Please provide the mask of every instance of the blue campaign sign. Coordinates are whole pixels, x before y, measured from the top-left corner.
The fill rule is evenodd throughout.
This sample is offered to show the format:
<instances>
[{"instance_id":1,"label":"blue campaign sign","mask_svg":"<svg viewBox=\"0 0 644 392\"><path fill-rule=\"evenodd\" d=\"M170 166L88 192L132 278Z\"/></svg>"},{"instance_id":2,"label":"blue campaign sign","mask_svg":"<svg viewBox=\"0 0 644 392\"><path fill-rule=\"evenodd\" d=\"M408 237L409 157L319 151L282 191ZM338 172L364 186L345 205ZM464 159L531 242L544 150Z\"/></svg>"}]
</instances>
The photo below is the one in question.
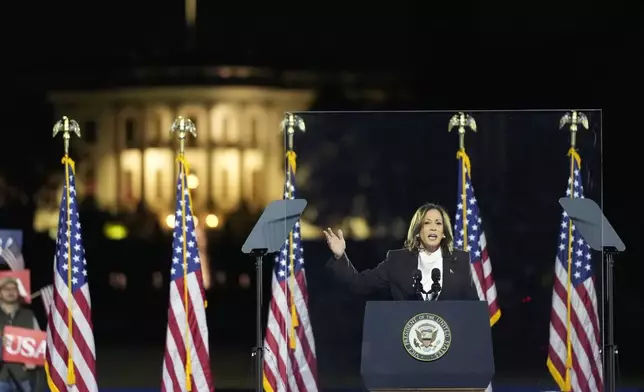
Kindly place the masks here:
<instances>
[{"instance_id":1,"label":"blue campaign sign","mask_svg":"<svg viewBox=\"0 0 644 392\"><path fill-rule=\"evenodd\" d=\"M6 248L12 244L16 244L20 250L22 250L23 238L23 234L22 230L8 229L0 229L0 248Z\"/></svg>"}]
</instances>

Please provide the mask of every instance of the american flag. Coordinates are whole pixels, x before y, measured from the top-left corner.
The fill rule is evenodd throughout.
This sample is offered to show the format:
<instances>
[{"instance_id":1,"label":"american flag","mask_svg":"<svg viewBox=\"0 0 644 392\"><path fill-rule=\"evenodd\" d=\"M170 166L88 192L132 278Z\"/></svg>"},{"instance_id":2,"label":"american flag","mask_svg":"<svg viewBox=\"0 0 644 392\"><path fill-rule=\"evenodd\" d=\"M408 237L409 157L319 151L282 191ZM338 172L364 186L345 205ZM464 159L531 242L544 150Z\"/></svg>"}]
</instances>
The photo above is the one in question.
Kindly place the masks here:
<instances>
[{"instance_id":1,"label":"american flag","mask_svg":"<svg viewBox=\"0 0 644 392\"><path fill-rule=\"evenodd\" d=\"M65 160L66 182L63 188L54 262L54 278L53 300L48 317L46 359L45 366L49 386L52 392L76 391L81 392L98 392L96 373L96 356L91 315L91 302L87 278L86 261L81 235L81 225L79 219L73 161L67 157Z\"/></svg>"},{"instance_id":2,"label":"american flag","mask_svg":"<svg viewBox=\"0 0 644 392\"><path fill-rule=\"evenodd\" d=\"M209 352L209 337L205 309L206 305L202 274L190 196L187 183L187 171L185 162L180 158L176 195L175 220L173 235L170 293L166 342L162 371L162 392L183 392L188 391L199 392L214 391L214 386L211 375Z\"/></svg>"},{"instance_id":3,"label":"american flag","mask_svg":"<svg viewBox=\"0 0 644 392\"><path fill-rule=\"evenodd\" d=\"M308 311L308 293L304 266L303 249L301 243L300 223L297 222L275 260L275 266L272 279L272 296L270 304L268 322L264 341L263 384L265 392L314 392L318 391L317 378L317 364L313 332ZM295 153L291 150L287 154L287 171L284 192L284 199L294 199L296 194L295 181Z\"/></svg>"},{"instance_id":4,"label":"american flag","mask_svg":"<svg viewBox=\"0 0 644 392\"><path fill-rule=\"evenodd\" d=\"M454 245L456 249L464 250L470 253L472 275L478 293L479 299L487 301L490 317L490 324L494 325L500 317L501 313L497 298L497 293L492 273L492 266L489 258L485 234L483 230L481 217L471 180L471 167L469 159L464 151L459 151L457 155L459 162L458 197L454 226Z\"/></svg>"},{"instance_id":5,"label":"american flag","mask_svg":"<svg viewBox=\"0 0 644 392\"><path fill-rule=\"evenodd\" d=\"M21 270L25 269L25 264L23 256L19 244L10 237L5 239L0 238L0 256L7 264L13 271Z\"/></svg>"},{"instance_id":6,"label":"american flag","mask_svg":"<svg viewBox=\"0 0 644 392\"><path fill-rule=\"evenodd\" d=\"M560 227L558 250L555 263L555 275L553 291L547 366L552 376L562 391L586 392L603 390L602 369L602 361L600 351L600 332L599 328L597 298L592 267L591 249L564 211ZM572 198L583 198L583 189L580 171L581 161L579 154L571 148L570 174L565 196Z\"/></svg>"}]
</instances>

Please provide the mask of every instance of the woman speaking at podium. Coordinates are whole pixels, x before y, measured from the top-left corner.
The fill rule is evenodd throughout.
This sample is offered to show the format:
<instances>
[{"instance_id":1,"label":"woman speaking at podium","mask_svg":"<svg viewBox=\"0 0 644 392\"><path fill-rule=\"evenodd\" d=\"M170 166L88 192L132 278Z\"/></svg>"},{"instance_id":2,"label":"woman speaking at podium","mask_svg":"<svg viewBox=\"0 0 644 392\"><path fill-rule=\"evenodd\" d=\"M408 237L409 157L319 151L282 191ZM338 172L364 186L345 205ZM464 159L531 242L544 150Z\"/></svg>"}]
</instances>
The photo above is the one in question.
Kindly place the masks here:
<instances>
[{"instance_id":1,"label":"woman speaking at podium","mask_svg":"<svg viewBox=\"0 0 644 392\"><path fill-rule=\"evenodd\" d=\"M453 249L453 233L449 217L445 209L437 204L426 204L417 209L411 221L403 249L388 251L385 260L374 268L358 272L351 263L346 253L346 244L341 229L334 233L330 228L324 231L328 245L333 254L327 265L336 279L344 283L354 292L360 294L369 294L376 291L388 290L394 300L479 300L476 290L471 277L469 253Z\"/></svg>"}]
</instances>

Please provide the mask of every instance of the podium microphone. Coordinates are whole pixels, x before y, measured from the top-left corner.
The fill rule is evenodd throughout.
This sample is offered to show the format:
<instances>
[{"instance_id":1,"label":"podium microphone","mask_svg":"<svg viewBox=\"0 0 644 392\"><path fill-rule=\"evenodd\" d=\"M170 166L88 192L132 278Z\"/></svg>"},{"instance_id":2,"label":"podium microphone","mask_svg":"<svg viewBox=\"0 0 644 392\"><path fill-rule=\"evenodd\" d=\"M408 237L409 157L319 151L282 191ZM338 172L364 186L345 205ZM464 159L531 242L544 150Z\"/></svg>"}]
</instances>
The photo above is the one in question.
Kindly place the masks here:
<instances>
[{"instance_id":1,"label":"podium microphone","mask_svg":"<svg viewBox=\"0 0 644 392\"><path fill-rule=\"evenodd\" d=\"M436 296L442 289L440 284L439 281L441 277L441 273L439 269L437 268L433 268L431 274L431 278L433 282L431 286L431 288L430 292L434 294Z\"/></svg>"},{"instance_id":2,"label":"podium microphone","mask_svg":"<svg viewBox=\"0 0 644 392\"><path fill-rule=\"evenodd\" d=\"M413 274L413 288L415 289L415 293L422 299L422 295L424 292L422 284L422 272L420 269L416 269Z\"/></svg>"}]
</instances>

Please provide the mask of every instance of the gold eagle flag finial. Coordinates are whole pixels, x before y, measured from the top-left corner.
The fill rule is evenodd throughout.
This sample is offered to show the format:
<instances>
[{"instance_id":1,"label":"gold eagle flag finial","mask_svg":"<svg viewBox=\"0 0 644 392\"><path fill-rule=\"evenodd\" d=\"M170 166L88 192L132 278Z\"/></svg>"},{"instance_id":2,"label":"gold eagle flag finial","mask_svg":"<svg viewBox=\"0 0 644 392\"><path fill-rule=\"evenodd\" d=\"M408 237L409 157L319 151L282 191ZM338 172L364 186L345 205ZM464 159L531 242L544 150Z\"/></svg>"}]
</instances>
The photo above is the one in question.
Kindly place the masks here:
<instances>
[{"instance_id":1,"label":"gold eagle flag finial","mask_svg":"<svg viewBox=\"0 0 644 392\"><path fill-rule=\"evenodd\" d=\"M304 120L300 117L292 113L287 112L284 119L281 121L280 128L287 136L288 150L293 150L293 140L296 129L302 132L306 131Z\"/></svg>"},{"instance_id":2,"label":"gold eagle flag finial","mask_svg":"<svg viewBox=\"0 0 644 392\"><path fill-rule=\"evenodd\" d=\"M78 122L63 115L62 119L57 122L56 123L53 128L53 137L55 137L59 132L63 132L64 147L64 151L65 155L69 155L69 142L71 137L70 134L72 133L80 138L81 136L80 126L79 126Z\"/></svg>"},{"instance_id":3,"label":"gold eagle flag finial","mask_svg":"<svg viewBox=\"0 0 644 392\"><path fill-rule=\"evenodd\" d=\"M196 127L194 123L191 119L178 116L173 123L170 129L170 134L175 134L179 140L180 144L180 154L184 155L185 149L185 141L189 133L196 138L197 136Z\"/></svg>"},{"instance_id":4,"label":"gold eagle flag finial","mask_svg":"<svg viewBox=\"0 0 644 392\"><path fill-rule=\"evenodd\" d=\"M589 122L587 117L584 113L576 111L571 111L562 116L560 120L559 128L562 129L566 124L570 124L569 130L571 134L571 147L576 149L576 134L578 130L580 125L587 130L589 129Z\"/></svg>"},{"instance_id":5,"label":"gold eagle flag finial","mask_svg":"<svg viewBox=\"0 0 644 392\"><path fill-rule=\"evenodd\" d=\"M473 132L477 132L477 125L475 119L471 116L463 112L459 112L450 119L448 127L448 132L451 132L452 128L458 127L459 139L459 149L464 151L464 138L466 130L469 127Z\"/></svg>"}]
</instances>

